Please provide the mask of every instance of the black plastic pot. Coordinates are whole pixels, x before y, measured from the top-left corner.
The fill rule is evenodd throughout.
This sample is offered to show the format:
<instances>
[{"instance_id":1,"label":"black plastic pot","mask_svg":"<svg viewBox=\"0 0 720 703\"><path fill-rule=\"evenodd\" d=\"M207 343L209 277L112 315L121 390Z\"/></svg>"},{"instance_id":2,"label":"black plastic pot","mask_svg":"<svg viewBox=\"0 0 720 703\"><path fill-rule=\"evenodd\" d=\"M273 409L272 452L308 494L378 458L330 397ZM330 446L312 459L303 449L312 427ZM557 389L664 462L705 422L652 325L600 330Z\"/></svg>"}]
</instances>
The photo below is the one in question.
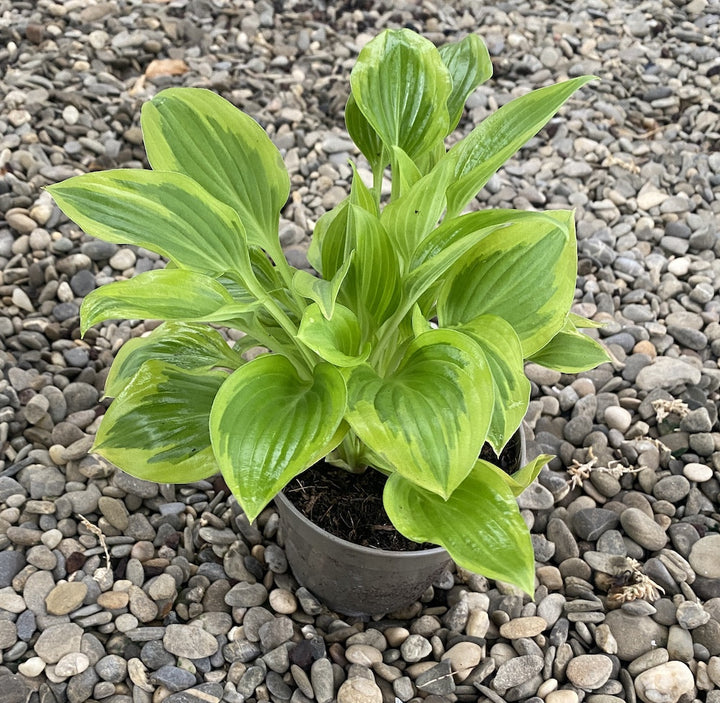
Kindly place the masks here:
<instances>
[{"instance_id":1,"label":"black plastic pot","mask_svg":"<svg viewBox=\"0 0 720 703\"><path fill-rule=\"evenodd\" d=\"M451 561L447 552L441 547L415 551L391 551L360 546L335 536L317 526L302 514L284 494L280 493L275 498L288 562L298 582L318 597L332 610L348 615L365 617L384 614L404 608L418 599ZM519 431L518 467L525 463L525 432Z\"/></svg>"}]
</instances>

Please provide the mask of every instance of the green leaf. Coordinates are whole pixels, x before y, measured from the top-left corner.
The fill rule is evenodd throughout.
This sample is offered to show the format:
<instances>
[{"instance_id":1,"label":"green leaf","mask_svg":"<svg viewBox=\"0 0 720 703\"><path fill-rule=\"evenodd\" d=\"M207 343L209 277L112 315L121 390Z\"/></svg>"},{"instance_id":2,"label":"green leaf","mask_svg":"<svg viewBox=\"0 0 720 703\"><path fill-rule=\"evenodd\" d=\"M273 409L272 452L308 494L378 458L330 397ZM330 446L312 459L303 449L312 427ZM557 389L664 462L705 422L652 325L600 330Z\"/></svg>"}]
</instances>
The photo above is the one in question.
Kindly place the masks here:
<instances>
[{"instance_id":1,"label":"green leaf","mask_svg":"<svg viewBox=\"0 0 720 703\"><path fill-rule=\"evenodd\" d=\"M543 454L533 460L514 473L509 475L500 468L490 462L486 462L482 460L478 460L487 470L495 472L507 485L511 490L515 497L520 496L533 482L545 465L555 457Z\"/></svg>"},{"instance_id":2,"label":"green leaf","mask_svg":"<svg viewBox=\"0 0 720 703\"><path fill-rule=\"evenodd\" d=\"M105 384L105 396L112 397L118 396L145 361L154 360L172 364L179 368L198 371L208 371L216 366L235 369L244 363L242 357L231 348L219 332L203 324L191 324L180 322L165 322L154 330L146 337L132 339L124 343L113 362Z\"/></svg>"},{"instance_id":3,"label":"green leaf","mask_svg":"<svg viewBox=\"0 0 720 703\"><path fill-rule=\"evenodd\" d=\"M448 99L449 121L448 134L456 128L461 117L466 100L477 87L491 77L493 70L492 63L487 49L481 38L474 34L470 34L460 41L443 45L439 49L442 60L448 69L452 78L452 91Z\"/></svg>"},{"instance_id":4,"label":"green leaf","mask_svg":"<svg viewBox=\"0 0 720 703\"><path fill-rule=\"evenodd\" d=\"M443 546L458 565L473 572L517 585L530 595L534 593L534 554L529 531L518 509L515 497L507 484L496 472L487 470L483 462L478 461L464 481L446 500L395 473L387 480L384 491L384 507L394 526L408 538L418 542L429 542Z\"/></svg>"},{"instance_id":5,"label":"green leaf","mask_svg":"<svg viewBox=\"0 0 720 703\"><path fill-rule=\"evenodd\" d=\"M492 380L489 368L478 345L468 337L454 330L433 330L421 335L410 344L399 367L394 373L382 378L368 365L358 366L348 374L348 408L346 419L360 439L384 461L405 477L446 498L462 483L476 461L485 440L492 412Z\"/></svg>"},{"instance_id":6,"label":"green leaf","mask_svg":"<svg viewBox=\"0 0 720 703\"><path fill-rule=\"evenodd\" d=\"M301 379L290 360L277 354L268 354L252 360L233 373L223 385L218 393L210 415L210 431L213 449L224 478L250 520L254 520L273 497L294 477L319 460L339 444L347 428L341 424L345 409L346 393L344 381L338 370L328 364L321 363L314 368L312 380Z\"/></svg>"},{"instance_id":7,"label":"green leaf","mask_svg":"<svg viewBox=\"0 0 720 703\"><path fill-rule=\"evenodd\" d=\"M354 249L355 257L341 286L338 300L357 313L364 339L370 336L372 329L377 327L392 313L398 302L400 293L400 274L398 258L391 241L387 233L377 217L356 205L350 205L348 211L346 250L346 257Z\"/></svg>"},{"instance_id":8,"label":"green leaf","mask_svg":"<svg viewBox=\"0 0 720 703\"><path fill-rule=\"evenodd\" d=\"M459 326L483 314L500 316L511 324L520 339L525 357L535 354L562 328L574 296L576 277L576 246L572 212L559 210L543 213L530 228L522 221L492 233L481 241L470 254L457 265L448 281L441 287L437 308L440 327Z\"/></svg>"},{"instance_id":9,"label":"green leaf","mask_svg":"<svg viewBox=\"0 0 720 703\"><path fill-rule=\"evenodd\" d=\"M418 167L403 150L396 146L390 150L391 170L392 174L391 193L391 202L402 196L421 178L422 174Z\"/></svg>"},{"instance_id":10,"label":"green leaf","mask_svg":"<svg viewBox=\"0 0 720 703\"><path fill-rule=\"evenodd\" d=\"M573 323L575 328L602 328L606 326L604 322L595 321L573 313L571 312L568 316L568 320Z\"/></svg>"},{"instance_id":11,"label":"green leaf","mask_svg":"<svg viewBox=\"0 0 720 703\"><path fill-rule=\"evenodd\" d=\"M364 183L356 168L355 163L350 163L353 173L351 184L351 189L349 199L350 204L359 206L372 215L379 216L378 205L372 192Z\"/></svg>"},{"instance_id":12,"label":"green leaf","mask_svg":"<svg viewBox=\"0 0 720 703\"><path fill-rule=\"evenodd\" d=\"M423 313L419 305L415 304L412 309L411 322L414 337L418 337L422 334L429 331L433 328L428 320Z\"/></svg>"},{"instance_id":13,"label":"green leaf","mask_svg":"<svg viewBox=\"0 0 720 703\"><path fill-rule=\"evenodd\" d=\"M399 198L388 203L381 214L381 222L398 248L403 261L409 262L412 255L420 244L436 226L445 209L446 202L445 193L449 181L452 176L452 162L448 160L442 162L428 174L418 180Z\"/></svg>"},{"instance_id":14,"label":"green leaf","mask_svg":"<svg viewBox=\"0 0 720 703\"><path fill-rule=\"evenodd\" d=\"M231 320L236 316L252 310L253 306L236 302L223 286L212 278L199 273L181 269L161 270L144 272L129 280L111 283L94 290L84 299L80 309L82 323L81 330L83 335L91 326L108 319L156 319L189 322L219 322Z\"/></svg>"},{"instance_id":15,"label":"green leaf","mask_svg":"<svg viewBox=\"0 0 720 703\"><path fill-rule=\"evenodd\" d=\"M381 173L389 159L381 138L373 128L360 110L352 94L349 95L345 110L345 122L348 133L353 141L368 161L373 172Z\"/></svg>"},{"instance_id":16,"label":"green leaf","mask_svg":"<svg viewBox=\"0 0 720 703\"><path fill-rule=\"evenodd\" d=\"M593 76L582 76L571 80L535 90L504 105L484 120L466 137L448 152L457 157L455 174L456 180L448 190L448 217L456 217L480 190L501 165L540 130L575 91L594 78Z\"/></svg>"},{"instance_id":17,"label":"green leaf","mask_svg":"<svg viewBox=\"0 0 720 703\"><path fill-rule=\"evenodd\" d=\"M141 122L149 162L154 170L181 172L189 176L214 197L233 208L239 215L247 232L248 242L264 248L275 257L280 249L278 238L279 213L287 200L289 192L289 178L280 154L265 132L255 121L218 95L208 90L192 88L167 88L142 106ZM199 216L206 214L201 210Z\"/></svg>"},{"instance_id":18,"label":"green leaf","mask_svg":"<svg viewBox=\"0 0 720 703\"><path fill-rule=\"evenodd\" d=\"M211 196L189 177L178 173L130 169L118 169L73 177L47 188L61 209L88 234L108 242L138 245L167 257L180 268L206 273L221 273L231 270L246 271L247 248L244 229L237 214L228 206Z\"/></svg>"},{"instance_id":19,"label":"green leaf","mask_svg":"<svg viewBox=\"0 0 720 703\"><path fill-rule=\"evenodd\" d=\"M409 29L383 31L363 48L351 73L350 79L352 94L360 110L387 147L398 146L414 160L436 146L447 134L449 122L447 100L451 92L452 83L450 75L434 45Z\"/></svg>"},{"instance_id":20,"label":"green leaf","mask_svg":"<svg viewBox=\"0 0 720 703\"><path fill-rule=\"evenodd\" d=\"M361 348L361 333L357 316L349 309L341 305L336 305L332 317L328 320L318 304L312 304L305 309L298 334L299 339L322 358L336 366L343 367L355 366L366 360L370 352L370 346L368 342Z\"/></svg>"},{"instance_id":21,"label":"green leaf","mask_svg":"<svg viewBox=\"0 0 720 703\"><path fill-rule=\"evenodd\" d=\"M611 360L606 351L599 342L577 331L572 321L568 319L566 325L543 347L528 358L528 360L551 369L566 373L576 373L594 368Z\"/></svg>"},{"instance_id":22,"label":"green leaf","mask_svg":"<svg viewBox=\"0 0 720 703\"><path fill-rule=\"evenodd\" d=\"M483 350L492 374L495 401L487 440L492 446L498 455L516 431L527 411L531 391L530 384L524 372L524 363L521 343L512 326L503 319L494 315L483 315L459 327L460 331L474 339Z\"/></svg>"},{"instance_id":23,"label":"green leaf","mask_svg":"<svg viewBox=\"0 0 720 703\"><path fill-rule=\"evenodd\" d=\"M317 303L326 319L332 318L338 293L356 253L352 251L330 281L319 278L303 270L296 270L293 279L293 287L298 294Z\"/></svg>"},{"instance_id":24,"label":"green leaf","mask_svg":"<svg viewBox=\"0 0 720 703\"><path fill-rule=\"evenodd\" d=\"M211 449L208 421L211 407L217 391L228 376L226 372L183 369L163 361L151 360L143 364L124 389L111 404L100 424L93 449L131 475L147 480L163 483L186 483L200 480L219 472Z\"/></svg>"}]
</instances>

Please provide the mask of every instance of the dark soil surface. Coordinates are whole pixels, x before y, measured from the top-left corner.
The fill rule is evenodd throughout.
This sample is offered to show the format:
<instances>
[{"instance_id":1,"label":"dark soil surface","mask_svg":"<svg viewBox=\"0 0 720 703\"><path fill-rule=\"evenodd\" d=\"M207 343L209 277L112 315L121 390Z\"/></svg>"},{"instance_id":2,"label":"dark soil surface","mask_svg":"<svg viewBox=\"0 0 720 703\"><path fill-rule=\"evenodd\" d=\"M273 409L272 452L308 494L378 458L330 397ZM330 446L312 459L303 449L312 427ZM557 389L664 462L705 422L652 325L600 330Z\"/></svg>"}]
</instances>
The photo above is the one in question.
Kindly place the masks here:
<instances>
[{"instance_id":1,"label":"dark soil surface","mask_svg":"<svg viewBox=\"0 0 720 703\"><path fill-rule=\"evenodd\" d=\"M359 545L398 551L413 551L437 546L428 543L419 544L406 538L394 528L383 506L382 493L387 478L381 473L370 468L362 474L353 474L323 462L319 462L289 483L284 492L298 510L318 526L336 536ZM518 452L521 443L517 433L504 449L499 459L491 447L486 443L479 457L492 462L510 474L519 468Z\"/></svg>"}]
</instances>

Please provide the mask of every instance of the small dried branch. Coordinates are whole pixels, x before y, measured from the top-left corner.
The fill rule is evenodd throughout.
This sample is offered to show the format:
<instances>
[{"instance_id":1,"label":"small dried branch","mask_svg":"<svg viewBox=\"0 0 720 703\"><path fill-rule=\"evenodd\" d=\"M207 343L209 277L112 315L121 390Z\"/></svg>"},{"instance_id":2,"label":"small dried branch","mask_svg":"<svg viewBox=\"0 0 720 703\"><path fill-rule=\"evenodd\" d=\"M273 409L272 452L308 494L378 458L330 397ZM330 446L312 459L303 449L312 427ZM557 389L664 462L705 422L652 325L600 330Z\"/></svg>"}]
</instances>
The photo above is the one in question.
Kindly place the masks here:
<instances>
[{"instance_id":1,"label":"small dried branch","mask_svg":"<svg viewBox=\"0 0 720 703\"><path fill-rule=\"evenodd\" d=\"M106 568L111 571L111 566L110 557L106 541L105 536L99 527L93 524L85 517L81 514L78 514L82 524L93 534L97 537L104 551L106 562Z\"/></svg>"},{"instance_id":2,"label":"small dried branch","mask_svg":"<svg viewBox=\"0 0 720 703\"><path fill-rule=\"evenodd\" d=\"M664 399L657 399L651 402L656 415L656 421L660 422L666 418L671 414L677 414L682 420L690 411L688 405L683 401L679 399L674 399L670 400Z\"/></svg>"}]
</instances>

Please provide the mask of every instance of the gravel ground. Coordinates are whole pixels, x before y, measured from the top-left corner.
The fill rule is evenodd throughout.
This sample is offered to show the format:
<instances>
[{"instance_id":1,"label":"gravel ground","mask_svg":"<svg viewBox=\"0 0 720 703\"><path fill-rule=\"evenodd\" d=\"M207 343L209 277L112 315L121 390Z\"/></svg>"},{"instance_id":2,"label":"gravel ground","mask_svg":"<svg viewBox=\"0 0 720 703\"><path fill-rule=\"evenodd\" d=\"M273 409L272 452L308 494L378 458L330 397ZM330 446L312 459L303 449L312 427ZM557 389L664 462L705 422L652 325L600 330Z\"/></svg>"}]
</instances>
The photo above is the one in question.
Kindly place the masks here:
<instances>
[{"instance_id":1,"label":"gravel ground","mask_svg":"<svg viewBox=\"0 0 720 703\"><path fill-rule=\"evenodd\" d=\"M369 703L469 701L720 703L720 433L719 429L720 281L720 7L717 0L453 3L295 1L0 0L0 513L0 698L5 702L211 703L252 701ZM533 535L537 561L536 600L467 572L446 573L424 598L406 610L366 624L331 614L293 580L277 537L277 515L269 508L252 527L217 483L162 487L134 479L87 453L106 403L100 397L109 364L122 342L149 329L143 322L106 323L80 339L78 312L82 297L101 284L163 265L150 251L92 241L61 215L42 187L87 170L145 165L138 113L142 102L167 85L205 86L220 92L262 122L282 151L293 180L293 196L283 213L281 236L291 262L302 267L313 222L346 194L353 150L341 122L349 71L361 46L383 27L411 26L439 43L475 31L485 37L496 75L471 98L463 130L517 94L562 79L592 72L603 79L583 89L551 124L489 182L476 206L577 209L580 263L575 310L607 325L599 332L616 360L577 378L529 366L534 393L527 421L537 450L558 455L520 502Z\"/></svg>"}]
</instances>

